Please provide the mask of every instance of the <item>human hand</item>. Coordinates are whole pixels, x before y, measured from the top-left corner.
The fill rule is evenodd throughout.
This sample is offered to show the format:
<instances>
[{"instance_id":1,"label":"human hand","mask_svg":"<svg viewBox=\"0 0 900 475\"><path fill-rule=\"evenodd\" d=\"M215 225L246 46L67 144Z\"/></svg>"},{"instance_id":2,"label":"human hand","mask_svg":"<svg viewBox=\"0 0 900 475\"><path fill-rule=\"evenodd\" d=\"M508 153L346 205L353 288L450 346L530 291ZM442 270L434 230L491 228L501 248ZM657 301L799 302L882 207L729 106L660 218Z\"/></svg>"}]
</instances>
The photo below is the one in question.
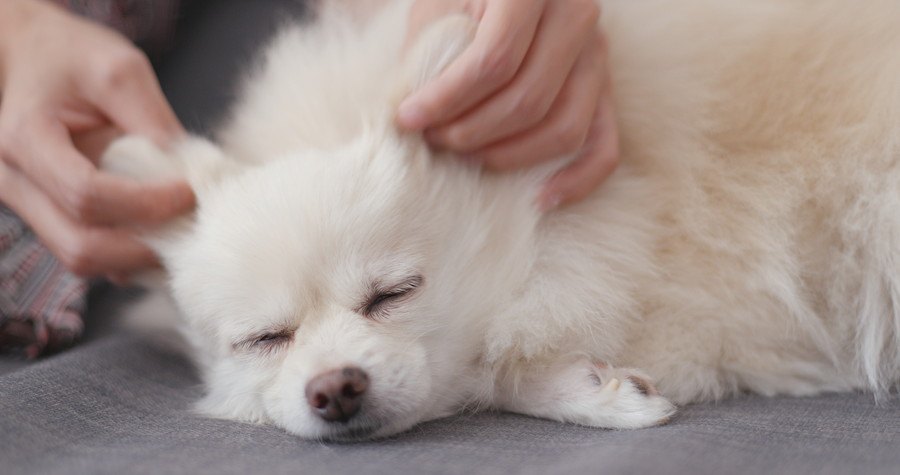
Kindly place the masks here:
<instances>
[{"instance_id":1,"label":"human hand","mask_svg":"<svg viewBox=\"0 0 900 475\"><path fill-rule=\"evenodd\" d=\"M430 21L451 11L465 11L480 22L472 44L437 78L405 100L399 108L397 119L399 126L407 130L423 130L428 141L433 145L450 150L494 170L508 170L526 167L571 154L577 158L547 181L538 199L539 208L546 210L584 198L613 172L618 163L618 132L612 105L605 36L598 26L599 6L592 0L417 0L411 15L411 30L415 31Z\"/></svg>"},{"instance_id":2,"label":"human hand","mask_svg":"<svg viewBox=\"0 0 900 475\"><path fill-rule=\"evenodd\" d=\"M105 276L123 282L129 274L158 264L153 253L133 237L133 226L157 224L194 207L194 194L185 182L144 184L110 175L96 169L97 152L116 135L123 132L146 135L162 146L185 133L164 97L147 58L128 41L111 30L90 23L40 0L4 0L0 13L0 199L24 219L61 262L79 276Z\"/></svg>"}]
</instances>

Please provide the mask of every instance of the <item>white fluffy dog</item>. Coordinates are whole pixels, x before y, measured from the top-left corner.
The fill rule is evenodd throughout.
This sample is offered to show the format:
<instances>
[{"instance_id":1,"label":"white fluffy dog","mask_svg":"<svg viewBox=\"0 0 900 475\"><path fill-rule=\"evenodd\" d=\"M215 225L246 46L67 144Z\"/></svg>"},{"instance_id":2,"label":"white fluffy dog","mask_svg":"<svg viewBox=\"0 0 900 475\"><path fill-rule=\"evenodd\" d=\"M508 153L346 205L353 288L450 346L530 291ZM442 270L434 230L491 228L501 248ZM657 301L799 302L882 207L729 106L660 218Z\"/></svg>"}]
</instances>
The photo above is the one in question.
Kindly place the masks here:
<instances>
[{"instance_id":1,"label":"white fluffy dog","mask_svg":"<svg viewBox=\"0 0 900 475\"><path fill-rule=\"evenodd\" d=\"M352 439L383 436L468 408L493 408L602 428L639 428L665 422L677 404L722 398L744 392L799 395L865 389L884 396L900 378L900 52L900 1L609 0L603 3L623 150L622 167L585 202L543 216L533 207L539 185L550 169L503 175L485 173L430 151L420 136L400 134L391 124L398 101L436 74L466 46L475 27L467 17L450 15L433 23L409 49L404 47L408 1L394 2L364 24L335 12L322 14L317 26L286 29L270 48L216 145L195 138L165 153L136 137L119 140L106 155L106 168L144 179L187 175L200 200L196 214L146 238L165 259L170 284L208 387L201 409L217 417L274 424L307 438Z\"/></svg>"}]
</instances>

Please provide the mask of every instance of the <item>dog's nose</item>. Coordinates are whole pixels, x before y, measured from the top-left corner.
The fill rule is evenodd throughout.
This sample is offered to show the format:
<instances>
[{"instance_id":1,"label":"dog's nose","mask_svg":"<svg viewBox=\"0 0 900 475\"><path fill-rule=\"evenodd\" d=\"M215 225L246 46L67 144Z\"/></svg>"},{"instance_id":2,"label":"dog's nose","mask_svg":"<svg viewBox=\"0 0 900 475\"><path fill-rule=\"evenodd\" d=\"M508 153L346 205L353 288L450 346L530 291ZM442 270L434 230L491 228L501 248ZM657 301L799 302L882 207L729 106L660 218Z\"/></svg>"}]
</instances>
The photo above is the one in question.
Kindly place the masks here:
<instances>
[{"instance_id":1,"label":"dog's nose","mask_svg":"<svg viewBox=\"0 0 900 475\"><path fill-rule=\"evenodd\" d=\"M324 420L330 422L346 422L358 412L362 403L363 396L369 385L369 377L362 369L354 367L347 367L342 369L331 370L316 376L308 382L305 390L307 401L314 411Z\"/></svg>"}]
</instances>

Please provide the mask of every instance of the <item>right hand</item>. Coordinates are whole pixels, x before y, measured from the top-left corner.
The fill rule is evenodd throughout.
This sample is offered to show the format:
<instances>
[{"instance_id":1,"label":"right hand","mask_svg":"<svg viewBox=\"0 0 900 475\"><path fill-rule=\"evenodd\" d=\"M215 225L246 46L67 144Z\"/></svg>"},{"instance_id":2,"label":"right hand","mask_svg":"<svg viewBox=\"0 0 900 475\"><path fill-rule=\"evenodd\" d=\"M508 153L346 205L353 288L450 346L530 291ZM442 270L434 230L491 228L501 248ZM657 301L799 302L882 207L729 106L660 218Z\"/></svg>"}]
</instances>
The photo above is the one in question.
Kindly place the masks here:
<instances>
[{"instance_id":1,"label":"right hand","mask_svg":"<svg viewBox=\"0 0 900 475\"><path fill-rule=\"evenodd\" d=\"M619 162L619 142L608 64L607 38L598 24L600 8L594 0L416 0L410 19L412 32L451 11L466 12L479 23L470 46L436 78L404 101L398 111L397 123L404 129L422 131L431 145L451 151L495 171L506 171L534 166L566 156L575 158L548 180L539 195L537 204L543 212L585 198L612 174Z\"/></svg>"},{"instance_id":2,"label":"right hand","mask_svg":"<svg viewBox=\"0 0 900 475\"><path fill-rule=\"evenodd\" d=\"M147 136L163 147L185 133L162 93L149 61L135 46L114 31L79 18L45 2L33 0L2 0L0 15L0 200L26 221L45 244L72 272L85 277L104 276L122 282L132 273L158 265L155 255L134 237L133 228L160 223L193 208L195 199L187 182L145 184L100 172L95 165L100 153L88 153L88 148L100 150L121 132Z\"/></svg>"}]
</instances>

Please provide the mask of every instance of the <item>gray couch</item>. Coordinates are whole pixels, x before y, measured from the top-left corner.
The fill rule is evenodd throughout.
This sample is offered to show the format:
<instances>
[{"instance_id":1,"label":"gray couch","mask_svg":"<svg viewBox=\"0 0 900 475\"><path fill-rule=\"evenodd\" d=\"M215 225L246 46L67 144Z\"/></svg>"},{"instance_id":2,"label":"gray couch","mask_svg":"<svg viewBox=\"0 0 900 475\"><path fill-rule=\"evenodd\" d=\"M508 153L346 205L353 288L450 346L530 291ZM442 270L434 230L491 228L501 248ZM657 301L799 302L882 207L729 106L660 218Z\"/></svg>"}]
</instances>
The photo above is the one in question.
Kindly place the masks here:
<instances>
[{"instance_id":1,"label":"gray couch","mask_svg":"<svg viewBox=\"0 0 900 475\"><path fill-rule=\"evenodd\" d=\"M686 407L668 426L634 431L597 430L508 414L469 414L428 423L388 440L355 444L330 444L303 441L274 428L207 419L191 414L190 407L201 391L195 370L174 348L167 335L140 336L116 329L113 319L132 295L102 287L91 296L90 332L86 341L69 351L32 364L0 359L0 472L5 475L22 474L293 473L316 474L484 473L727 474L777 473L794 474L828 474L900 473L900 405L895 401L878 407L869 394L829 395L813 398L746 398Z\"/></svg>"},{"instance_id":2,"label":"gray couch","mask_svg":"<svg viewBox=\"0 0 900 475\"><path fill-rule=\"evenodd\" d=\"M91 293L86 341L69 351L32 363L0 359L0 474L265 473L395 474L400 473L637 473L732 474L755 473L871 473L900 474L900 405L895 398L879 406L866 394L827 395L814 398L763 398L750 396L725 402L684 407L668 426L634 431L597 430L507 414L470 414L428 423L391 439L361 444L329 444L302 441L277 429L201 418L189 410L201 391L196 372L165 335L138 335L116 328L115 317L135 294L100 286ZM249 63L254 51L281 20L302 14L302 2L287 0L194 2L182 28L182 47L158 66L163 86L185 124L197 131L208 132L225 111L241 67Z\"/></svg>"}]
</instances>

